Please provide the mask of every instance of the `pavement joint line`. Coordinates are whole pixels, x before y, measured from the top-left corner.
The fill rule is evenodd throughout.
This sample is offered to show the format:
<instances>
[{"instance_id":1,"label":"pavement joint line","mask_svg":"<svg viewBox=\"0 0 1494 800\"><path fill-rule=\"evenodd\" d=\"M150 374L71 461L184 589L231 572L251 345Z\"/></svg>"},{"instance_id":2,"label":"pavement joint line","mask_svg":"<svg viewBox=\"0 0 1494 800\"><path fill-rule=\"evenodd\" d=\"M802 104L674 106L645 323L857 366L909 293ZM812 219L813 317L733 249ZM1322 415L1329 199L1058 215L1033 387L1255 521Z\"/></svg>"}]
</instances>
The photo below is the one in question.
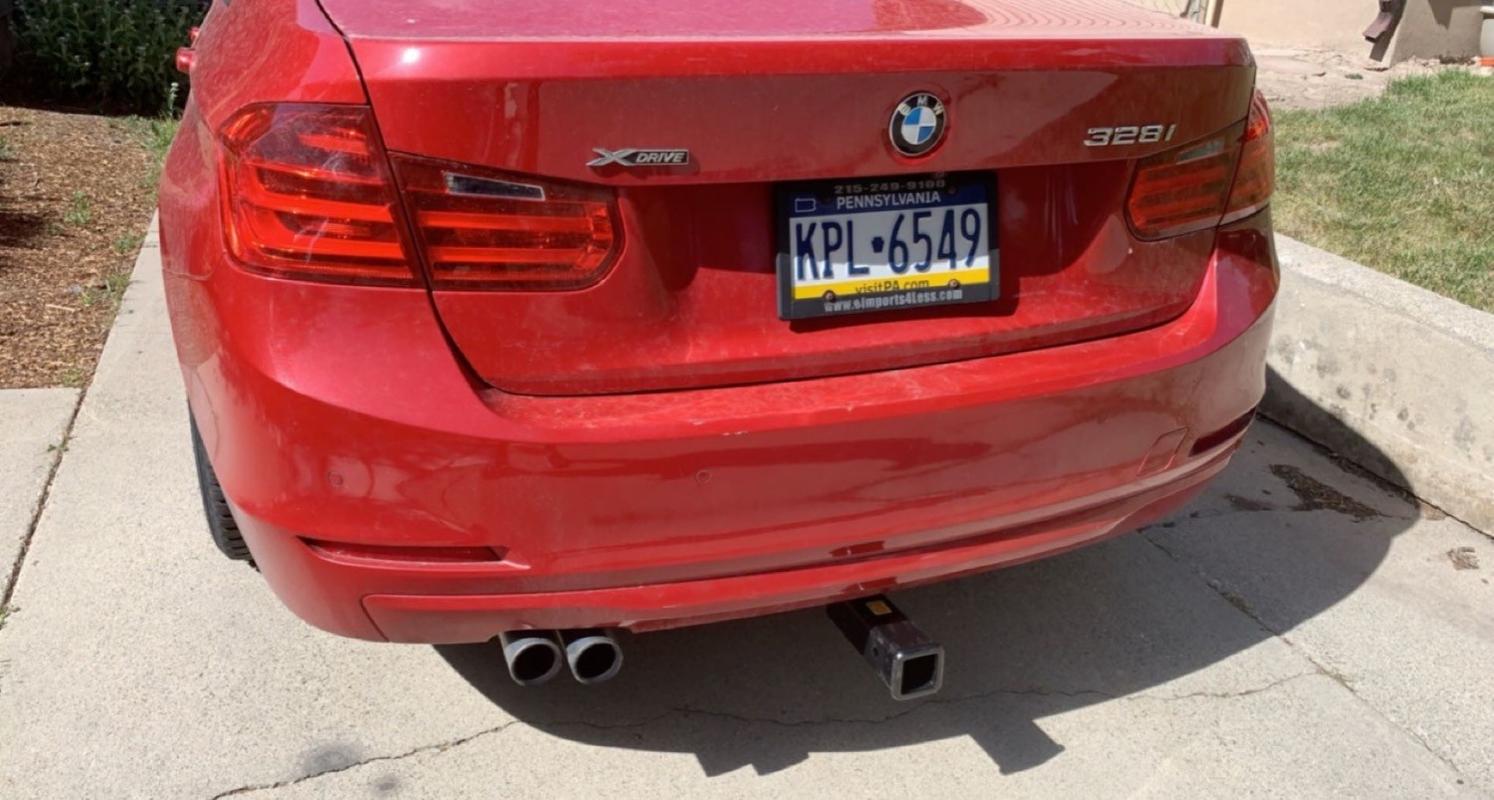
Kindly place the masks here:
<instances>
[{"instance_id":1,"label":"pavement joint line","mask_svg":"<svg viewBox=\"0 0 1494 800\"><path fill-rule=\"evenodd\" d=\"M62 437L48 470L36 507L21 540L15 561L11 568L3 593L0 597L0 630L4 629L4 620L14 610L10 606L34 536L49 500L52 486L63 459L66 454L76 420L88 389L87 385L79 392L63 430Z\"/></svg>"},{"instance_id":2,"label":"pavement joint line","mask_svg":"<svg viewBox=\"0 0 1494 800\"><path fill-rule=\"evenodd\" d=\"M929 708L979 701L1005 696L1044 697L1098 697L1121 702L1176 702L1202 699L1233 700L1273 691L1295 681L1322 676L1322 670L1314 669L1279 678L1262 685L1228 692L1197 691L1174 695L1147 693L1116 694L1092 689L1065 690L1040 688L1004 688L964 695L933 698L882 718L842 718L832 717L791 721L767 717L757 717L694 707L671 708L654 715L627 722L601 723L584 720L552 720L542 723L548 728L581 727L602 730L621 730L646 727L673 717L697 716L746 724L793 728L832 725L877 725L895 721ZM397 761L429 753L441 753L491 735L500 734L514 726L532 727L525 720L511 719L504 723L453 739L417 747L397 754L374 756L339 766L276 782L241 786L214 794L212 800L281 789L352 770L369 764Z\"/></svg>"},{"instance_id":3,"label":"pavement joint line","mask_svg":"<svg viewBox=\"0 0 1494 800\"><path fill-rule=\"evenodd\" d=\"M1430 743L1419 733L1390 717L1383 711L1358 693L1342 673L1323 664L1310 653L1301 648L1291 637L1269 625L1247 604L1235 602L1222 586L1210 578L1197 566L1187 562L1154 539L1143 529L1140 533L1147 542L1180 565L1187 567L1212 591L1241 614L1250 619L1264 631L1283 642L1288 648L1309 663L1316 671L1341 687L1359 704L1393 728L1400 731L1452 771L1459 779L1460 783L1471 780L1455 762L1432 747Z\"/></svg>"}]
</instances>

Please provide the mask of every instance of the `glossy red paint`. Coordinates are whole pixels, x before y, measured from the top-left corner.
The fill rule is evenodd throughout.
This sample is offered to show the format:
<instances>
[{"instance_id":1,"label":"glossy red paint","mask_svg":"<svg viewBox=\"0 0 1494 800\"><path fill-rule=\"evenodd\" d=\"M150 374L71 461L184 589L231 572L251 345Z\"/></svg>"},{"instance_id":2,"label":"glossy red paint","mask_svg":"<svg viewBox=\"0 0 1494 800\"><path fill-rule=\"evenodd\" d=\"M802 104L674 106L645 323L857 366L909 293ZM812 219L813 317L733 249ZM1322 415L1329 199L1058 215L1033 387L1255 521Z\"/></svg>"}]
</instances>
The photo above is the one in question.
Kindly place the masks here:
<instances>
[{"instance_id":1,"label":"glossy red paint","mask_svg":"<svg viewBox=\"0 0 1494 800\"><path fill-rule=\"evenodd\" d=\"M475 373L492 385L525 394L617 393L739 384L889 369L985 356L1136 330L1178 315L1197 293L1212 235L1143 243L1130 235L1122 212L1132 161L1218 132L1243 119L1252 87L1254 67L1242 40L1116 3L1087 0L1006 0L1002 2L755 2L572 4L561 10L518 2L473 4L451 36L425 34L441 5L347 1L327 5L356 55L389 148L526 174L615 185L628 237L611 279L584 291L542 296L437 290L433 296L443 325ZM846 322L834 319L781 325L775 311L771 181L965 170L998 171L996 212L1002 245L1001 298L986 306L931 308ZM948 141L924 159L899 156L882 133L897 101L914 90L933 91L949 103ZM593 170L585 166L597 146L674 146L688 143L693 163L684 170ZM1123 153L1083 145L1092 125L1155 122L1176 124L1173 141L1132 145Z\"/></svg>"},{"instance_id":2,"label":"glossy red paint","mask_svg":"<svg viewBox=\"0 0 1494 800\"><path fill-rule=\"evenodd\" d=\"M519 0L324 0L322 4L342 30L354 38L405 38L423 40L664 41L743 39L782 43L830 38L875 41L881 36L894 41L931 35L1003 42L1031 40L1057 42L1077 51L1080 43L1176 38L1197 39L1204 28L1107 0L830 0L809 5L798 0L703 0L663 3L652 0L608 0L546 5ZM865 55L866 65L875 66L882 57L899 57L894 53ZM1138 60L1156 57L1148 53L1133 53ZM786 49L789 57L804 55L798 50Z\"/></svg>"},{"instance_id":3,"label":"glossy red paint","mask_svg":"<svg viewBox=\"0 0 1494 800\"><path fill-rule=\"evenodd\" d=\"M442 642L484 640L507 628L613 626L643 630L771 612L936 580L1048 555L1132 529L1183 502L1226 464L1240 434L1214 438L1258 403L1277 275L1267 210L1230 225L1151 243L1137 240L1125 223L1125 196L1137 161L1175 143L1108 153L1081 145L1086 126L1176 119L1181 144L1245 121L1253 71L1240 40L1091 0L847 0L788 15L774 2L564 4L541 15L522 2L470 3L457 34L437 1L324 0L331 22L312 0L216 4L196 44L192 97L162 178L161 225L169 309L192 412L264 578L294 611L319 627L359 638ZM615 190L625 250L598 284L576 292L488 292L310 282L257 273L234 262L225 247L217 184L223 124L247 105L267 102L370 104L387 149ZM771 184L808 177L900 174L948 169L996 173L1003 298L987 308L953 307L803 323L780 322L773 311ZM924 160L903 159L884 145L887 113L907 90L932 88L950 103L949 141ZM689 146L695 170L679 174L594 173L582 167L593 146ZM798 147L745 108L797 109L842 124L835 134L810 132ZM667 141L643 141L628 111L653 100L671 108ZM648 10L654 35L642 36L625 22ZM420 547L447 548L427 561L411 560Z\"/></svg>"}]
</instances>

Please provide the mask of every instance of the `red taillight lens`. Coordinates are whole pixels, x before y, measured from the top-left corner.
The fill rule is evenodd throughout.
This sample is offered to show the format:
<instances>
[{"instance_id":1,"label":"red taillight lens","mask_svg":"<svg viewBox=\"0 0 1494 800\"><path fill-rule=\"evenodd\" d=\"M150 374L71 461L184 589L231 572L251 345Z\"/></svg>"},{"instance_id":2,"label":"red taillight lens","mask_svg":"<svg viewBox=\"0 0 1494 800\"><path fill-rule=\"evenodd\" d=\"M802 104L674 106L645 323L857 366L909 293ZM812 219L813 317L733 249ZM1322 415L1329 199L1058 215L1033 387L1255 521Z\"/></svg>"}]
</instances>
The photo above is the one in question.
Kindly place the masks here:
<instances>
[{"instance_id":1,"label":"red taillight lens","mask_svg":"<svg viewBox=\"0 0 1494 800\"><path fill-rule=\"evenodd\" d=\"M603 278L621 245L612 193L605 189L535 179L461 164L397 155L393 162L420 241L434 289L560 290L584 288Z\"/></svg>"},{"instance_id":2,"label":"red taillight lens","mask_svg":"<svg viewBox=\"0 0 1494 800\"><path fill-rule=\"evenodd\" d=\"M1244 135L1242 152L1228 207L1223 222L1228 223L1253 214L1267 205L1274 189L1274 137L1270 112L1263 93L1257 91L1253 97Z\"/></svg>"},{"instance_id":3,"label":"red taillight lens","mask_svg":"<svg viewBox=\"0 0 1494 800\"><path fill-rule=\"evenodd\" d=\"M222 130L221 189L225 234L230 252L249 268L284 277L375 285L416 285L416 274L400 240L402 223L393 184L375 133L370 111L366 107L304 104L252 105L232 117Z\"/></svg>"},{"instance_id":4,"label":"red taillight lens","mask_svg":"<svg viewBox=\"0 0 1494 800\"><path fill-rule=\"evenodd\" d=\"M399 180L398 190L367 107L311 104L267 104L248 107L232 117L222 130L221 189L225 234L230 252L248 268L283 277L374 285L418 286L417 255L407 244L403 207L411 215L434 288L450 289L559 290L584 288L602 279L622 244L611 190L512 175L474 166L400 155L393 159Z\"/></svg>"},{"instance_id":5,"label":"red taillight lens","mask_svg":"<svg viewBox=\"0 0 1494 800\"><path fill-rule=\"evenodd\" d=\"M1274 158L1269 113L1263 96L1256 91L1246 124L1233 126L1220 135L1144 159L1137 166L1126 209L1134 232L1141 239L1159 239L1211 228L1256 212L1269 201L1274 178Z\"/></svg>"},{"instance_id":6,"label":"red taillight lens","mask_svg":"<svg viewBox=\"0 0 1494 800\"><path fill-rule=\"evenodd\" d=\"M1239 128L1237 127L1221 135L1144 159L1138 165L1128 201L1128 214L1135 233L1141 239L1160 239L1217 226L1225 209L1237 161Z\"/></svg>"}]
</instances>

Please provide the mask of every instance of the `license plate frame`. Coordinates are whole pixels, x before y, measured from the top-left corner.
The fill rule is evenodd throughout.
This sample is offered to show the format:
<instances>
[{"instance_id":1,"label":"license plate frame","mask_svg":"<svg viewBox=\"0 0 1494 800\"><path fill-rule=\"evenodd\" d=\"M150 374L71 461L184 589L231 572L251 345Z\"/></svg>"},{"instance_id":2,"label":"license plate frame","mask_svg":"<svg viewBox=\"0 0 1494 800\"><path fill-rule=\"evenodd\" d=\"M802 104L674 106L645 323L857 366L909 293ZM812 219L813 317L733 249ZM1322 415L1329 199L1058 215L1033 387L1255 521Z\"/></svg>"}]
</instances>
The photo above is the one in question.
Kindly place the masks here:
<instances>
[{"instance_id":1,"label":"license plate frame","mask_svg":"<svg viewBox=\"0 0 1494 800\"><path fill-rule=\"evenodd\" d=\"M792 320L992 301L999 296L999 249L996 209L996 175L991 172L959 172L790 182L775 186L776 265L779 319ZM932 223L927 251L904 230L898 237L882 237L885 246L871 254L887 258L863 259L862 254L875 249L877 236L863 243L862 252L856 252L856 231L843 222L861 220L874 231L889 224L901 214L905 223L915 212L930 211L926 221L952 208L956 219L967 208L983 209L981 243L966 237L956 244L965 245L969 263L957 265L955 258L935 258L935 248L942 249L943 219ZM809 230L811 240L818 229L803 224L828 221L841 224L841 239L853 242L845 248L846 262L830 262L831 255L842 251L833 247L824 254L826 270L822 272L814 243L807 243L803 236ZM901 273L893 265L891 238L909 246ZM831 282L857 264L871 272ZM827 229L820 244L832 243ZM930 202L930 191L938 193L939 202ZM939 281L951 270L960 275ZM914 261L915 252L929 257ZM808 262L798 259L808 249ZM983 271L984 280L973 279Z\"/></svg>"}]
</instances>

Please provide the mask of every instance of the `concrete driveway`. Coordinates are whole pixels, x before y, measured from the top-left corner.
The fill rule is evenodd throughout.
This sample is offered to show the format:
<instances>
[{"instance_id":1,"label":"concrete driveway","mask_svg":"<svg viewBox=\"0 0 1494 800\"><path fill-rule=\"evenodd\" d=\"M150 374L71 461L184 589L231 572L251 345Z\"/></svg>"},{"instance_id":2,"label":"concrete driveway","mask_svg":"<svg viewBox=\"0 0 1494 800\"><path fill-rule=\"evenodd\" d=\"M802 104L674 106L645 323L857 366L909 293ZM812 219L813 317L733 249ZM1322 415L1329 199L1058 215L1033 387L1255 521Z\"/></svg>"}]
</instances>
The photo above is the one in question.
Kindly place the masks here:
<instances>
[{"instance_id":1,"label":"concrete driveway","mask_svg":"<svg viewBox=\"0 0 1494 800\"><path fill-rule=\"evenodd\" d=\"M630 638L623 675L604 687L582 688L561 680L536 691L511 686L495 648L378 645L338 639L307 627L281 608L251 569L220 558L203 528L193 477L182 391L172 355L153 239L146 249L33 531L0 638L0 797L421 797L898 796L1485 796L1494 787L1494 545L1479 533L1364 480L1284 430L1259 422L1231 470L1191 509L1146 531L1053 560L898 595L901 604L949 648L946 689L929 702L895 705L818 611Z\"/></svg>"}]
</instances>

